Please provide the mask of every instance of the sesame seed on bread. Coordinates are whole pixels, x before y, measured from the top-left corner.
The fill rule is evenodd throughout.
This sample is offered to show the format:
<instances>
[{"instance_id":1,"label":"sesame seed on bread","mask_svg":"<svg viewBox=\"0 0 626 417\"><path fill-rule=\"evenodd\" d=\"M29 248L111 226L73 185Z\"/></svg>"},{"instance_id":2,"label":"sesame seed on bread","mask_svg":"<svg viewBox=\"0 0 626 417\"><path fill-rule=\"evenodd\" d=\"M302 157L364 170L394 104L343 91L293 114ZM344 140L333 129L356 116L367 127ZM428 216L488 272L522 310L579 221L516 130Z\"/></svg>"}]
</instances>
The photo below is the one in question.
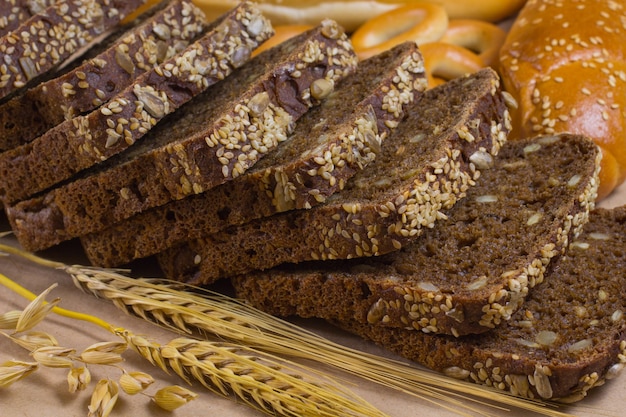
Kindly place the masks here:
<instances>
[{"instance_id":1,"label":"sesame seed on bread","mask_svg":"<svg viewBox=\"0 0 626 417\"><path fill-rule=\"evenodd\" d=\"M30 250L42 246L45 239L47 245L66 238L68 232L78 236L89 227L97 228L118 222L142 211L199 193L240 176L271 150L288 137L298 119L332 90L331 86L355 70L357 59L345 33L335 22L327 20L309 31L257 56L169 117L142 141L83 176L50 191L42 196L21 202L6 209L19 242Z\"/></svg>"},{"instance_id":2,"label":"sesame seed on bread","mask_svg":"<svg viewBox=\"0 0 626 417\"><path fill-rule=\"evenodd\" d=\"M407 116L384 142L376 159L350 179L342 191L329 197L325 203L306 210L293 210L233 227L184 243L159 254L160 263L168 277L207 283L219 278L259 269L266 269L281 263L374 256L394 251L407 244L445 217L442 211L453 206L475 183L486 160L492 160L506 139L510 120L505 99L499 88L499 78L493 70L485 69L468 77L464 77L427 91L407 109Z\"/></svg>"},{"instance_id":3,"label":"sesame seed on bread","mask_svg":"<svg viewBox=\"0 0 626 417\"><path fill-rule=\"evenodd\" d=\"M252 51L274 33L270 23L251 3L244 2L210 25L206 33L178 54L138 77L135 81L96 110L84 115L79 115L56 126L33 141L0 154L0 199L8 205L32 196L70 178L81 171L94 166L129 148L169 114L211 86L225 78L249 59Z\"/></svg>"},{"instance_id":4,"label":"sesame seed on bread","mask_svg":"<svg viewBox=\"0 0 626 417\"><path fill-rule=\"evenodd\" d=\"M98 39L100 35L119 24L122 19L141 5L144 0L77 0L71 1L59 0L43 8L9 32L0 37L0 53L3 57L3 61L0 65L0 103L19 90L36 81L38 77L52 70L74 54Z\"/></svg>"},{"instance_id":5,"label":"sesame seed on bread","mask_svg":"<svg viewBox=\"0 0 626 417\"><path fill-rule=\"evenodd\" d=\"M118 29L88 50L76 65L64 66L57 75L30 88L0 106L0 152L31 141L65 120L92 111L112 98L144 72L154 68L181 51L200 33L206 25L204 13L189 0L174 0L163 2Z\"/></svg>"},{"instance_id":6,"label":"sesame seed on bread","mask_svg":"<svg viewBox=\"0 0 626 417\"><path fill-rule=\"evenodd\" d=\"M6 0L1 2L0 3L0 36L3 36L15 29L23 22L52 4L57 0L41 0L37 1L17 0Z\"/></svg>"},{"instance_id":7,"label":"sesame seed on bread","mask_svg":"<svg viewBox=\"0 0 626 417\"><path fill-rule=\"evenodd\" d=\"M483 170L475 186L469 189L466 197L444 212L445 218L401 250L379 257L354 259L341 263L331 261L287 266L241 276L234 280L239 296L264 309L283 316L296 315L398 328L409 328L422 333L444 333L456 336L489 331L508 319L521 307L529 291L544 280L544 271L552 259L560 254L585 223L596 198L600 157L599 148L587 137L562 135L507 142L496 158L492 168Z\"/></svg>"},{"instance_id":8,"label":"sesame seed on bread","mask_svg":"<svg viewBox=\"0 0 626 417\"><path fill-rule=\"evenodd\" d=\"M253 219L293 209L309 208L322 202L331 195L344 188L346 181L359 170L366 168L379 151L380 144L405 116L405 107L426 89L426 81L422 58L415 43L410 42L359 63L356 72L339 81L332 92L323 101L321 105L310 110L297 121L293 134L284 142L243 175L227 183L204 192L139 214L105 229L80 237L83 247L92 264L103 266L119 266L137 258L150 256L191 237L216 232L230 225L244 223Z\"/></svg>"},{"instance_id":9,"label":"sesame seed on bread","mask_svg":"<svg viewBox=\"0 0 626 417\"><path fill-rule=\"evenodd\" d=\"M511 139L522 139L532 135L566 132L584 135L592 139L602 148L603 156L598 199L604 198L626 179L626 141L623 133L626 129L626 33L626 4L622 1L590 0L527 0L512 24L500 52L499 67L505 89L514 96L519 105L513 114Z\"/></svg>"},{"instance_id":10,"label":"sesame seed on bread","mask_svg":"<svg viewBox=\"0 0 626 417\"><path fill-rule=\"evenodd\" d=\"M611 209L599 208L591 212L589 219L582 232L570 245L566 254L552 261L547 269L544 282L531 290L522 308L505 323L486 333L457 338L400 329L386 328L353 321L338 323L342 328L375 342L410 359L452 377L490 386L522 397L571 403L585 398L590 389L610 382L626 365L626 286L623 281L626 267L626 206Z\"/></svg>"}]
</instances>

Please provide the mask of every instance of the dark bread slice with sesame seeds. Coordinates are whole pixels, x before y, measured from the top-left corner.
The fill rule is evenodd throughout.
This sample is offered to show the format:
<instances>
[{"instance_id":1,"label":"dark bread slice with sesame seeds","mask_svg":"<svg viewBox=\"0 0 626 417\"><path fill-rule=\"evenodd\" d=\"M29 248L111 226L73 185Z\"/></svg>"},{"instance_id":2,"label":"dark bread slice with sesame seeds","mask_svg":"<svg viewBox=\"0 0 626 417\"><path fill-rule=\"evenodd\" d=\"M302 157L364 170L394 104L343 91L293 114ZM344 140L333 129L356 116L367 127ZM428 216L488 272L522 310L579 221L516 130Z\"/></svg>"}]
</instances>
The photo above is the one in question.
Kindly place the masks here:
<instances>
[{"instance_id":1,"label":"dark bread slice with sesame seeds","mask_svg":"<svg viewBox=\"0 0 626 417\"><path fill-rule=\"evenodd\" d=\"M487 333L456 338L449 336L431 335L409 330L386 328L353 321L337 323L342 328L379 344L409 359L452 377L490 386L522 397L571 403L583 399L591 388L598 387L616 376L626 365L626 288L624 274L626 267L626 206L610 209L599 208L591 212L590 217L581 234L570 245L566 254L552 261L547 268L545 281L530 292L522 308L507 322Z\"/></svg>"},{"instance_id":2,"label":"dark bread slice with sesame seeds","mask_svg":"<svg viewBox=\"0 0 626 417\"><path fill-rule=\"evenodd\" d=\"M254 219L293 209L309 208L322 202L329 196L343 188L346 181L359 170L364 169L379 151L380 144L404 117L404 108L426 89L426 81L422 58L415 43L405 43L368 60L359 62L356 72L339 81L331 94L297 121L293 134L284 142L243 175L201 194L191 196L139 214L105 229L81 237L82 246L91 262L96 265L109 267L122 265L132 260L153 255L192 237L216 232L230 225L241 224Z\"/></svg>"},{"instance_id":3,"label":"dark bread slice with sesame seeds","mask_svg":"<svg viewBox=\"0 0 626 417\"><path fill-rule=\"evenodd\" d=\"M59 0L40 10L11 31L0 38L0 53L3 57L3 61L0 65L0 102L21 89L36 81L38 77L55 68L81 49L95 41L104 33L119 24L123 18L143 4L145 0Z\"/></svg>"},{"instance_id":4,"label":"dark bread slice with sesame seeds","mask_svg":"<svg viewBox=\"0 0 626 417\"><path fill-rule=\"evenodd\" d=\"M596 145L586 137L563 135L507 143L495 159L493 167L483 171L475 186L468 190L467 197L445 212L445 217L411 244L398 251L381 257L354 259L342 263L330 261L282 267L233 279L239 296L264 309L281 316L295 315L400 328L408 328L427 333L445 333L457 336L488 331L509 318L521 306L529 290L544 280L543 273L552 258L560 254L586 221L595 200L598 184L600 153Z\"/></svg>"},{"instance_id":5,"label":"dark bread slice with sesame seeds","mask_svg":"<svg viewBox=\"0 0 626 417\"><path fill-rule=\"evenodd\" d=\"M271 24L252 3L243 2L210 25L205 33L180 53L138 77L135 81L98 109L84 115L79 115L56 126L33 141L0 154L0 198L6 206L32 196L70 178L81 171L96 165L125 150L140 139L164 118L182 105L228 76L236 69L249 60L252 51L273 34Z\"/></svg>"},{"instance_id":6,"label":"dark bread slice with sesame seeds","mask_svg":"<svg viewBox=\"0 0 626 417\"><path fill-rule=\"evenodd\" d=\"M505 99L499 88L499 78L493 70L486 69L475 74L427 91L406 110L407 116L383 143L380 153L367 168L356 173L346 184L343 190L330 196L325 203L306 210L294 210L225 229L220 232L189 240L157 255L165 273L170 278L207 283L219 278L271 267L287 262L295 263L310 260L340 259L381 255L395 250L417 238L422 232L444 217L441 211L454 205L479 178L481 165L472 161L481 161L496 155L502 143L506 141L510 119Z\"/></svg>"},{"instance_id":7,"label":"dark bread slice with sesame seeds","mask_svg":"<svg viewBox=\"0 0 626 417\"><path fill-rule=\"evenodd\" d=\"M58 0L39 0L35 1L31 0L6 0L1 2L0 3L0 36L3 36L15 29L22 23L52 4Z\"/></svg>"},{"instance_id":8,"label":"dark bread slice with sesame seeds","mask_svg":"<svg viewBox=\"0 0 626 417\"><path fill-rule=\"evenodd\" d=\"M145 210L207 190L241 175L272 149L285 140L294 128L294 123L313 106L319 104L323 96L331 92L330 86L356 70L357 59L346 34L334 21L326 20L316 27L276 47L258 55L169 117L143 140L85 175L35 198L7 207L7 214L18 240L28 250L42 247L43 239L63 239L64 228L79 237L86 228L113 224Z\"/></svg>"},{"instance_id":9,"label":"dark bread slice with sesame seeds","mask_svg":"<svg viewBox=\"0 0 626 417\"><path fill-rule=\"evenodd\" d=\"M166 0L150 9L105 39L106 46L73 66L59 75L32 87L0 106L0 150L4 151L31 141L65 120L92 111L112 98L144 72L151 69L180 52L196 37L200 34L206 25L205 15L200 9L194 6L191 0Z\"/></svg>"}]
</instances>

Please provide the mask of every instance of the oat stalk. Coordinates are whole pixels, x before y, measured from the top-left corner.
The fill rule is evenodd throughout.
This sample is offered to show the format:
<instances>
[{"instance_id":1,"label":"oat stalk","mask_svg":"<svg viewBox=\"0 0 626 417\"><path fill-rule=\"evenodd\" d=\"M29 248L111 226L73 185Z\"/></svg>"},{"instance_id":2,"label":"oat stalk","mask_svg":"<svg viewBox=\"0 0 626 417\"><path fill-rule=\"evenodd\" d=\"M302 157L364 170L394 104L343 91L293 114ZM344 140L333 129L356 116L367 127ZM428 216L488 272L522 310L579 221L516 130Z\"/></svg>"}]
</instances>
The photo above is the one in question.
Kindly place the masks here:
<instances>
[{"instance_id":1,"label":"oat stalk","mask_svg":"<svg viewBox=\"0 0 626 417\"><path fill-rule=\"evenodd\" d=\"M505 410L502 406L512 406L548 416L572 417L556 409L558 405L516 397L487 387L453 379L397 361L369 354L340 345L307 330L253 308L244 303L221 294L175 282L159 279L145 279L131 278L114 270L80 266L71 266L39 258L9 246L8 251L41 264L61 269L70 275L78 287L97 297L109 300L121 310L175 331L190 334L197 332L210 334L226 340L278 355L296 357L315 361L332 366L365 379L420 398L460 414L469 416L471 412L486 416L491 414L468 406L468 400L480 402L489 401L488 405L496 408L500 414ZM0 244L0 250L6 249Z\"/></svg>"},{"instance_id":2,"label":"oat stalk","mask_svg":"<svg viewBox=\"0 0 626 417\"><path fill-rule=\"evenodd\" d=\"M327 416L360 416L385 417L383 413L361 399L322 380L311 380L305 368L243 346L231 343L220 343L183 337L176 338L162 345L121 327L116 327L96 317L55 306L44 310L70 318L87 321L100 326L122 339L124 343L107 342L93 345L80 355L80 359L94 363L115 363L122 349L130 347L151 363L169 373L175 373L188 383L195 380L211 391L224 396L234 395L249 406L272 416L279 415L296 417L304 415ZM100 382L93 396L90 411L94 415L108 414L117 397L117 384L107 380ZM46 346L36 349L33 355L37 357L37 362L52 367L72 367L73 350L54 346ZM32 301L30 305L37 304L42 311L46 303L43 296L38 297L0 273L0 283L12 289L22 296ZM181 387L176 393L171 389L160 392L156 400L173 405L180 401L186 401ZM17 380L31 371L23 366L4 377Z\"/></svg>"}]
</instances>

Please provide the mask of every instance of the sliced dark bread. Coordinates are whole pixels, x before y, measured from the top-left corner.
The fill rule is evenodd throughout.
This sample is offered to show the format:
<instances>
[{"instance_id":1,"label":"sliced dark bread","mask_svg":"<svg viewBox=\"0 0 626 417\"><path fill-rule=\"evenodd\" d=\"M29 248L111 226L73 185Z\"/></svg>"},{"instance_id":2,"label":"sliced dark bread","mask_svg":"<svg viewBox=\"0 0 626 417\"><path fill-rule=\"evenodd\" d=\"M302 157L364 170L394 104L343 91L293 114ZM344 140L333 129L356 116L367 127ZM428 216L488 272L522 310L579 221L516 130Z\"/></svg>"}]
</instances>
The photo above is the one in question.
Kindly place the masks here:
<instances>
[{"instance_id":1,"label":"sliced dark bread","mask_svg":"<svg viewBox=\"0 0 626 417\"><path fill-rule=\"evenodd\" d=\"M189 0L167 0L130 22L124 32L114 34L114 40L105 39L109 43L106 49L88 59L59 76L38 84L0 106L0 150L7 150L31 141L65 120L92 111L113 97L143 73L157 66L183 50L194 38L200 34L206 25L204 13Z\"/></svg>"},{"instance_id":2,"label":"sliced dark bread","mask_svg":"<svg viewBox=\"0 0 626 417\"><path fill-rule=\"evenodd\" d=\"M153 69L146 72L101 107L85 115L79 115L56 126L31 142L0 154L0 199L7 205L27 198L52 186L70 178L82 170L89 168L125 150L141 138L165 117L212 85L225 78L234 70L249 60L252 50L272 35L273 30L270 23L251 3L243 2L220 19L212 23L206 33L178 54Z\"/></svg>"},{"instance_id":3,"label":"sliced dark bread","mask_svg":"<svg viewBox=\"0 0 626 417\"><path fill-rule=\"evenodd\" d=\"M473 75L427 91L407 109L407 116L384 142L379 156L365 169L356 173L341 192L330 196L325 203L306 210L294 210L226 229L169 249L159 254L160 262L168 277L207 283L219 278L271 267L287 262L375 256L397 250L445 217L441 211L451 207L474 185L483 164L477 163L492 159L506 139L510 124L509 113L499 86L499 79L494 71L487 69Z\"/></svg>"},{"instance_id":4,"label":"sliced dark bread","mask_svg":"<svg viewBox=\"0 0 626 417\"><path fill-rule=\"evenodd\" d=\"M626 281L623 274L626 269L626 206L613 209L598 209L592 212L582 234L572 242L566 255L551 262L546 273L545 282L533 289L521 309L506 323L487 333L457 338L399 329L386 328L353 321L338 324L343 328L375 342L410 359L452 377L487 385L523 397L568 402L577 401L585 397L591 388L600 386L618 374L626 365Z\"/></svg>"},{"instance_id":5,"label":"sliced dark bread","mask_svg":"<svg viewBox=\"0 0 626 417\"><path fill-rule=\"evenodd\" d=\"M0 36L3 36L15 29L23 22L52 4L58 0L40 0L36 1L30 0L5 0L0 3Z\"/></svg>"},{"instance_id":6,"label":"sliced dark bread","mask_svg":"<svg viewBox=\"0 0 626 417\"><path fill-rule=\"evenodd\" d=\"M379 151L381 143L404 116L404 108L426 89L423 61L415 43L406 43L371 59L360 62L355 73L340 81L321 105L307 112L297 123L293 135L243 175L227 183L204 192L139 214L96 233L91 233L80 238L86 253L92 264L110 267L155 254L192 237L216 232L230 225L244 223L253 219L293 209L309 208L323 202L327 197L344 188L345 182L359 170L367 166Z\"/></svg>"},{"instance_id":7,"label":"sliced dark bread","mask_svg":"<svg viewBox=\"0 0 626 417\"><path fill-rule=\"evenodd\" d=\"M445 213L446 219L440 220L434 228L425 231L419 239L399 251L375 258L350 260L346 262L317 262L273 269L240 277L234 280L239 295L254 304L281 316L295 315L419 330L426 333L446 333L456 335L485 332L509 318L522 304L530 288L543 281L543 273L552 258L560 254L569 242L569 236L575 234L586 221L597 192L600 153L593 142L583 137L563 135L539 138L526 142L509 142L504 146L491 169L484 170L475 187L469 189L466 197Z\"/></svg>"},{"instance_id":8,"label":"sliced dark bread","mask_svg":"<svg viewBox=\"0 0 626 417\"><path fill-rule=\"evenodd\" d=\"M328 20L311 30L255 57L248 63L168 118L147 138L116 157L106 161L94 172L51 190L44 195L7 208L9 218L20 243L30 250L40 247L42 239L63 239L63 229L72 230L75 237L86 226L109 225L151 208L207 190L241 175L269 151L285 140L292 131L296 120L332 91L333 84L356 69L357 59L345 32L333 21Z\"/></svg>"},{"instance_id":9,"label":"sliced dark bread","mask_svg":"<svg viewBox=\"0 0 626 417\"><path fill-rule=\"evenodd\" d=\"M0 37L0 54L3 58L0 68L0 101L26 86L32 81L61 64L73 54L94 41L105 32L119 24L122 19L143 4L145 0L59 0L40 10L11 31Z\"/></svg>"}]
</instances>

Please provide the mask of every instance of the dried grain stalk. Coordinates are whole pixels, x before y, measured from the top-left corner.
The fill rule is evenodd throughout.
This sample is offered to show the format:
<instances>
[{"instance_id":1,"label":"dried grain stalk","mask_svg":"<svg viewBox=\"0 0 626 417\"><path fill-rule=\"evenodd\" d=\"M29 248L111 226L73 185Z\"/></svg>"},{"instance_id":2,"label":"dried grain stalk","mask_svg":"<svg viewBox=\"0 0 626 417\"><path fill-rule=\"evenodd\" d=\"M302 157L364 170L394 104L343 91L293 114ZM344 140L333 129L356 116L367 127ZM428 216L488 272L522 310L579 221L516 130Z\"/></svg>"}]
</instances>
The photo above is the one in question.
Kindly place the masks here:
<instances>
[{"instance_id":1,"label":"dried grain stalk","mask_svg":"<svg viewBox=\"0 0 626 417\"><path fill-rule=\"evenodd\" d=\"M33 300L17 319L12 334L7 336L15 339L16 334L28 331L37 324L50 312L95 323L119 337L124 341L94 343L77 355L75 349L55 345L33 345L31 355L37 364L48 367L73 369L76 361L98 365L115 365L123 360L121 354L128 348L133 349L152 364L169 373L175 373L188 383L196 380L211 391L224 396L234 396L249 406L269 415L298 417L305 415L328 417L341 415L352 416L385 417L385 414L357 396L302 366L238 344L214 342L183 337L176 338L163 345L138 335L127 329L116 327L98 318L57 307L55 303L47 303L45 298L55 286L49 288L37 297L0 273L0 283ZM117 399L119 384L111 380L101 380L94 391L89 416L107 416ZM34 371L33 365L26 363L11 363L0 366L0 377L6 386L24 377ZM180 402L187 402L189 391L179 388L162 390L154 399L173 406Z\"/></svg>"}]
</instances>

